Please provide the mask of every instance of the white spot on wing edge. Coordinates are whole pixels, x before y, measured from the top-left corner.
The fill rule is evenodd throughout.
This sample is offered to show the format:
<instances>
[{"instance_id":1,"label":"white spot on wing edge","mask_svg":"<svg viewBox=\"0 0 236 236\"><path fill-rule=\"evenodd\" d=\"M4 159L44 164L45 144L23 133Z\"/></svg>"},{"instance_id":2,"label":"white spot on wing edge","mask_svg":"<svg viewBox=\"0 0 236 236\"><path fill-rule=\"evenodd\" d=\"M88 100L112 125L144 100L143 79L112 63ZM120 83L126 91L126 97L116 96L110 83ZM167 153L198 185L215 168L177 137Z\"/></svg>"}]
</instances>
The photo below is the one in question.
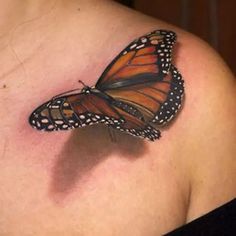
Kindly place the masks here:
<instances>
[{"instance_id":1,"label":"white spot on wing edge","mask_svg":"<svg viewBox=\"0 0 236 236\"><path fill-rule=\"evenodd\" d=\"M132 49L136 47L137 45L137 43L133 44L131 47L130 45L130 49Z\"/></svg>"}]
</instances>

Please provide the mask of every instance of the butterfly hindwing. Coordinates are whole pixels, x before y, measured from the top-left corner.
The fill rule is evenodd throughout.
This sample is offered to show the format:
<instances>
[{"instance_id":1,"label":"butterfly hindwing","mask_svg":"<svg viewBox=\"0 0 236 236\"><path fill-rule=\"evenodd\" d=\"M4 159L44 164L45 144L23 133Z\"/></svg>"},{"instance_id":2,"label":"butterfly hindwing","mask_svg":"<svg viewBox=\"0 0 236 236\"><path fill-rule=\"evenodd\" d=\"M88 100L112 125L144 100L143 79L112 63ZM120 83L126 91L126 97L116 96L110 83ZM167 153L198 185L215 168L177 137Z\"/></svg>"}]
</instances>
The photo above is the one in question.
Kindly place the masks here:
<instances>
[{"instance_id":1,"label":"butterfly hindwing","mask_svg":"<svg viewBox=\"0 0 236 236\"><path fill-rule=\"evenodd\" d=\"M139 84L139 85L123 87L115 90L109 90L105 92L112 97L118 101L123 102L130 105L139 110L144 117L147 122L157 123L157 125L161 125L172 119L175 115L180 107L182 101L182 97L184 90L182 77L181 75L174 66L171 66L170 73L164 77L162 81L158 81L150 83Z\"/></svg>"},{"instance_id":2,"label":"butterfly hindwing","mask_svg":"<svg viewBox=\"0 0 236 236\"><path fill-rule=\"evenodd\" d=\"M171 68L172 78L169 91L167 95L167 97L160 107L158 111L155 115L152 121L154 123L158 125L163 125L172 120L181 107L182 102L184 93L184 82L181 75L177 69L176 67L172 66Z\"/></svg>"},{"instance_id":3,"label":"butterfly hindwing","mask_svg":"<svg viewBox=\"0 0 236 236\"><path fill-rule=\"evenodd\" d=\"M134 107L124 102L113 102L113 107L119 114L122 118L125 121L120 124L112 124L108 125L122 132L128 133L132 135L137 137L146 138L151 141L153 141L160 138L160 131L155 129L155 128L148 124L146 124L145 120L141 112L140 112Z\"/></svg>"},{"instance_id":4,"label":"butterfly hindwing","mask_svg":"<svg viewBox=\"0 0 236 236\"><path fill-rule=\"evenodd\" d=\"M122 132L124 132L136 137L145 138L149 140L150 141L155 141L155 140L160 138L160 135L161 137L160 131L149 125L144 126L146 127L140 128L125 128L118 126L110 125L112 128L117 129Z\"/></svg>"}]
</instances>

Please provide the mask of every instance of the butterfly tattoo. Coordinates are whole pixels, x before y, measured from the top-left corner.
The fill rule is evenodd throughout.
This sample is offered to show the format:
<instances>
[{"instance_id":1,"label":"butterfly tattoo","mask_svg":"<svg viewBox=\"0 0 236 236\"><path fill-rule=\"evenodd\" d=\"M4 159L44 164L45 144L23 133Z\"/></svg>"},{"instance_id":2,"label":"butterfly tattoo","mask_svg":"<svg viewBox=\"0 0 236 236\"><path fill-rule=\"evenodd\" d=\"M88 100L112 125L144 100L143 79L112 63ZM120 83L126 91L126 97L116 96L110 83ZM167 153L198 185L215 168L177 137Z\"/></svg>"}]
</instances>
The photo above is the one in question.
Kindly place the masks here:
<instances>
[{"instance_id":1,"label":"butterfly tattoo","mask_svg":"<svg viewBox=\"0 0 236 236\"><path fill-rule=\"evenodd\" d=\"M78 92L59 95L41 105L33 111L29 118L30 125L38 130L48 131L67 130L86 126L101 123L118 130L132 135L153 141L160 138L160 131L155 127L165 125L175 117L182 104L184 92L184 82L180 73L175 66L171 63L173 46L176 40L176 35L174 32L165 30L157 30L140 37L129 44L107 67L99 78L94 87L85 86Z\"/></svg>"}]
</instances>

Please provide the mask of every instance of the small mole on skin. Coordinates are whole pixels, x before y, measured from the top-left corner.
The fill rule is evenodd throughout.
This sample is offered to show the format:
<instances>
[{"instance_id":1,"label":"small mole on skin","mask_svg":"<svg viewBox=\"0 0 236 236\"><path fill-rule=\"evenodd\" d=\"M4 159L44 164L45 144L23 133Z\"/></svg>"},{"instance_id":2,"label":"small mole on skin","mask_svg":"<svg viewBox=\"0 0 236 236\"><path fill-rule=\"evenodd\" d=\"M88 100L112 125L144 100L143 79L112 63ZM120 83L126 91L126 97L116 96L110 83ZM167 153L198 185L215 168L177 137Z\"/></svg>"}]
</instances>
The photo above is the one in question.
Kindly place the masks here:
<instances>
[{"instance_id":1,"label":"small mole on skin","mask_svg":"<svg viewBox=\"0 0 236 236\"><path fill-rule=\"evenodd\" d=\"M7 87L5 83L2 88L3 88L3 89Z\"/></svg>"},{"instance_id":2,"label":"small mole on skin","mask_svg":"<svg viewBox=\"0 0 236 236\"><path fill-rule=\"evenodd\" d=\"M77 8L78 11L80 11L80 8Z\"/></svg>"}]
</instances>

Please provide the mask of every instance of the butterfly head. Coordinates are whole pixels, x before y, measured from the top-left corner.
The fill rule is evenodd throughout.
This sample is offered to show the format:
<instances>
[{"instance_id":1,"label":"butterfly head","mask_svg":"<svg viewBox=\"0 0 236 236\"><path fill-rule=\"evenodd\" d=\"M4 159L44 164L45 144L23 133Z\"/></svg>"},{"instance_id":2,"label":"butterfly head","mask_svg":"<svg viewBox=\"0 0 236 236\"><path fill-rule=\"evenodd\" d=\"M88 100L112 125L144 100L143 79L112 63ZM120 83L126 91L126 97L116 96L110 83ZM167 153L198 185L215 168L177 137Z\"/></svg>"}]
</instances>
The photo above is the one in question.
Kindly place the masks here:
<instances>
[{"instance_id":1,"label":"butterfly head","mask_svg":"<svg viewBox=\"0 0 236 236\"><path fill-rule=\"evenodd\" d=\"M91 91L91 87L87 86L83 81L79 80L78 82L80 83L84 86L81 91L83 93L89 94Z\"/></svg>"},{"instance_id":2,"label":"butterfly head","mask_svg":"<svg viewBox=\"0 0 236 236\"><path fill-rule=\"evenodd\" d=\"M91 93L91 88L92 87L87 86L83 87L83 89L81 91L82 93L89 94Z\"/></svg>"}]
</instances>

